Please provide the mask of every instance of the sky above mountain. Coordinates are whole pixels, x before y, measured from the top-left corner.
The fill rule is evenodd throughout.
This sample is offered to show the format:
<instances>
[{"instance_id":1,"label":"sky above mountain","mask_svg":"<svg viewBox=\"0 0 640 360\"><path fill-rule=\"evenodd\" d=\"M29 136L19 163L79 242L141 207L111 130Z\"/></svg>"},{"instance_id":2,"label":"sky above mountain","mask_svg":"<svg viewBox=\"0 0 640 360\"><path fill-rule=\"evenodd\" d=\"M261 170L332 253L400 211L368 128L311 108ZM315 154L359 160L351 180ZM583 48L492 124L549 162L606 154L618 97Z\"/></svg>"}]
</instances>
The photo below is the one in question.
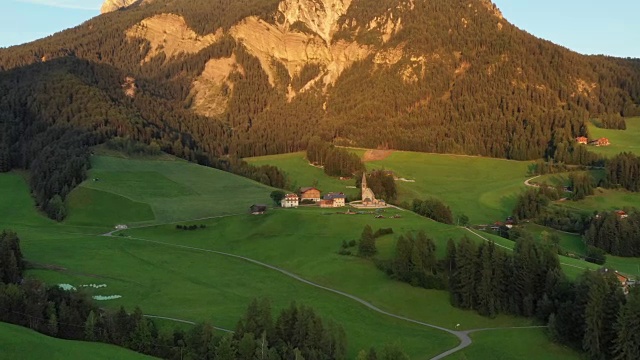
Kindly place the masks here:
<instances>
[{"instance_id":1,"label":"sky above mountain","mask_svg":"<svg viewBox=\"0 0 640 360\"><path fill-rule=\"evenodd\" d=\"M508 20L527 32L584 54L603 54L622 57L640 57L640 24L637 20L637 14L640 14L640 1L634 0L603 1L599 0L538 0L534 1L514 0L494 0ZM31 41L80 24L92 17L98 15L102 0L3 0L3 10L0 14L0 48Z\"/></svg>"}]
</instances>

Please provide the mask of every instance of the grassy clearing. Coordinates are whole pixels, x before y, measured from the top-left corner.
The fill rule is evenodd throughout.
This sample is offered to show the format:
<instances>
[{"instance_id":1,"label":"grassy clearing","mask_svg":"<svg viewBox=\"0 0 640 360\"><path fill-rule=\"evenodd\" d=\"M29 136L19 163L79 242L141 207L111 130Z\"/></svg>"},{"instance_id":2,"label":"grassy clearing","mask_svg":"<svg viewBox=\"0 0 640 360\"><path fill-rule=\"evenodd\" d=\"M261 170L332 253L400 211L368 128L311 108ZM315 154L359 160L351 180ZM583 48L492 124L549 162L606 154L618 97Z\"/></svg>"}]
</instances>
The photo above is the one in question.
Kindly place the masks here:
<instances>
[{"instance_id":1,"label":"grassy clearing","mask_svg":"<svg viewBox=\"0 0 640 360\"><path fill-rule=\"evenodd\" d=\"M67 199L67 204L69 208L74 210L81 209L80 211L72 211L66 221L67 224L88 225L93 225L98 224L108 226L127 223L153 221L155 218L152 208L148 204L134 201L122 196L107 192L93 189L81 186L74 190Z\"/></svg>"},{"instance_id":2,"label":"grassy clearing","mask_svg":"<svg viewBox=\"0 0 640 360\"><path fill-rule=\"evenodd\" d=\"M85 359L89 358L99 360L124 359L154 359L151 357L147 356L115 346L104 344L87 342L63 340L46 336L25 328L5 323L0 323L0 358L5 359L57 359L62 360Z\"/></svg>"},{"instance_id":3,"label":"grassy clearing","mask_svg":"<svg viewBox=\"0 0 640 360\"><path fill-rule=\"evenodd\" d=\"M384 160L366 162L367 169L385 169L394 171L397 177L416 181L412 182L398 181L399 201L411 201L415 198L437 197L449 205L456 214L465 213L473 223L484 223L503 219L509 215L515 203L516 196L525 188L524 183L530 162L520 162L486 158L463 156L430 154L396 151ZM257 165L268 164L277 166L285 170L297 184L308 184L316 180L323 191L345 188L344 182L327 176L319 169L310 166L304 158L304 152L247 159L252 163ZM356 154L363 155L365 150L353 149Z\"/></svg>"},{"instance_id":4,"label":"grassy clearing","mask_svg":"<svg viewBox=\"0 0 640 360\"><path fill-rule=\"evenodd\" d=\"M250 158L244 159L248 162L256 166L267 165L276 165L287 173L289 177L293 187L297 188L301 187L314 186L318 188L323 192L343 192L348 195L355 195L359 193L359 189L349 188L355 186L355 180L345 180L343 181L325 174L323 169L311 166L305 157L305 152L294 153Z\"/></svg>"},{"instance_id":5,"label":"grassy clearing","mask_svg":"<svg viewBox=\"0 0 640 360\"><path fill-rule=\"evenodd\" d=\"M621 209L627 207L640 207L640 193L634 193L623 190L616 190L596 188L593 196L589 196L582 200L578 201L572 201L556 202L555 205L565 207L569 209L587 214L593 214L594 211L611 211Z\"/></svg>"},{"instance_id":6,"label":"grassy clearing","mask_svg":"<svg viewBox=\"0 0 640 360\"><path fill-rule=\"evenodd\" d=\"M324 317L334 319L343 325L349 335L349 357L353 358L358 350L397 341L413 359L425 359L454 346L457 339L447 334L374 313L352 300L303 284L283 275L246 262L210 253L121 237L108 238L95 235L103 232L105 219L90 220L92 216L106 217L109 212L117 212L121 206L148 205L158 217L158 211L172 222L186 216L179 211L190 206L197 197L220 197L220 202L201 207L196 203L194 212L200 217L206 210L221 215L238 206L235 201L248 197L242 190L267 198L271 189L231 175L177 161L161 163L156 160L132 160L94 156L94 170L101 180L83 183L76 201L69 201L71 214L79 220L60 225L43 218L35 211L23 179L17 174L0 174L0 185L13 197L0 197L0 215L7 214L7 218L0 218L0 227L19 230L24 253L29 260L40 265L54 265L59 270L35 269L27 273L51 283L90 284L107 284L106 288L85 290L92 295L123 295L120 299L100 303L109 308L141 306L146 313L195 321L210 320L218 327L233 328L250 300L257 296L270 297L276 310L294 300L313 306ZM358 238L365 224L371 224L373 228L392 227L396 234L379 239L382 256L389 256L393 251L396 235L408 231L424 230L436 241L440 255L444 253L446 240L469 234L466 230L433 222L408 212L388 211L384 215L400 213L401 219L374 219L373 215L339 215L325 209L309 208L286 210L271 210L264 216L247 215L243 206L241 215L196 221L208 225L206 229L183 231L175 229L175 225L164 225L128 230L123 233L135 237L244 255L287 269L313 281L352 293L384 309L406 316L451 328L460 322L462 329L530 325L532 320L507 316L490 319L451 307L446 292L421 289L390 280L369 261L336 254L342 242ZM163 188L172 182L178 184L165 192L172 198L161 198ZM513 243L495 236L495 241L510 248ZM136 187L146 188L137 195L130 189ZM204 189L211 189L212 195L204 194ZM83 194L91 196L92 201L86 201Z\"/></svg>"},{"instance_id":7,"label":"grassy clearing","mask_svg":"<svg viewBox=\"0 0 640 360\"><path fill-rule=\"evenodd\" d=\"M582 357L574 351L566 347L550 342L549 341L543 329L514 329L512 330L495 330L478 332L471 335L474 342L470 347L457 354L452 355L447 358L452 360L483 359L506 360L526 360L534 358L541 360L556 360L581 359Z\"/></svg>"},{"instance_id":8,"label":"grassy clearing","mask_svg":"<svg viewBox=\"0 0 640 360\"><path fill-rule=\"evenodd\" d=\"M150 223L161 223L247 212L250 205L257 203L270 203L269 193L272 189L259 183L224 172L179 160L172 161L158 160L135 160L95 155L92 159L92 169L89 175L90 180L96 178L100 181L89 180L83 183L81 187L114 194L128 199L134 202L148 204L156 218ZM95 221L100 224L104 223L103 218L99 217ZM128 223L135 222L141 218L135 218ZM72 208L71 219L75 215ZM114 199L108 202L113 203Z\"/></svg>"},{"instance_id":9,"label":"grassy clearing","mask_svg":"<svg viewBox=\"0 0 640 360\"><path fill-rule=\"evenodd\" d=\"M608 138L611 142L611 146L601 147L589 147L590 151L610 157L612 157L622 152L631 152L640 155L640 117L626 119L627 129L625 130L612 130L599 128L592 124L589 125L589 130L590 136L594 139L604 137Z\"/></svg>"}]
</instances>

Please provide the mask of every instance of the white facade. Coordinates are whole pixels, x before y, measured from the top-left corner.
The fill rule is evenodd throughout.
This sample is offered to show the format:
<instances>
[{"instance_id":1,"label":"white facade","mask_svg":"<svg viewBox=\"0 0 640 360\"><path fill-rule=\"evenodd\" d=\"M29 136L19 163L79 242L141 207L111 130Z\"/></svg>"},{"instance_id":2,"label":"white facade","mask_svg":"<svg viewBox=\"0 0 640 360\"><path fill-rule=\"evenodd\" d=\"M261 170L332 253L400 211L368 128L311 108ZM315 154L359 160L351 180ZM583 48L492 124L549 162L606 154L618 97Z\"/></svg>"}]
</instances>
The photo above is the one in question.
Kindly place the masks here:
<instances>
[{"instance_id":1,"label":"white facade","mask_svg":"<svg viewBox=\"0 0 640 360\"><path fill-rule=\"evenodd\" d=\"M298 207L299 203L299 199L297 195L293 194L287 194L281 201L281 206L284 208L291 208Z\"/></svg>"}]
</instances>

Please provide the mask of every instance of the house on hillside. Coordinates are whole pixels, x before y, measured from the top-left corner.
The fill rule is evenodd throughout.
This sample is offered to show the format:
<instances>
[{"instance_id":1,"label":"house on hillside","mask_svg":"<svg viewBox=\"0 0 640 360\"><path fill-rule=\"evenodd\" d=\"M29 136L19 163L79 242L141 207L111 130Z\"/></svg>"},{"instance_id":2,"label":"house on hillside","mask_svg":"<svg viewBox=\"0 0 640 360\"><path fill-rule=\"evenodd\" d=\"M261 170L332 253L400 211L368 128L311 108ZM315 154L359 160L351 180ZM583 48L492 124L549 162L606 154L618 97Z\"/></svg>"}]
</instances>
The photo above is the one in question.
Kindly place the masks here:
<instances>
[{"instance_id":1,"label":"house on hillside","mask_svg":"<svg viewBox=\"0 0 640 360\"><path fill-rule=\"evenodd\" d=\"M267 205L257 204L255 204L250 207L250 213L254 215L258 215L263 214L265 213L267 209Z\"/></svg>"},{"instance_id":2,"label":"house on hillside","mask_svg":"<svg viewBox=\"0 0 640 360\"><path fill-rule=\"evenodd\" d=\"M620 219L624 219L628 217L628 215L625 211L621 210L616 210L615 213L618 217Z\"/></svg>"},{"instance_id":3,"label":"house on hillside","mask_svg":"<svg viewBox=\"0 0 640 360\"><path fill-rule=\"evenodd\" d=\"M619 282L623 292L626 295L628 295L631 286L635 286L636 284L635 280L634 280L629 277L622 274L617 271L613 270L611 270L614 274L616 278ZM609 273L610 271L608 268L602 268L598 271L603 275Z\"/></svg>"},{"instance_id":4,"label":"house on hillside","mask_svg":"<svg viewBox=\"0 0 640 360\"><path fill-rule=\"evenodd\" d=\"M346 195L343 193L327 193L323 198L323 199L320 204L321 207L342 207L346 206Z\"/></svg>"},{"instance_id":5,"label":"house on hillside","mask_svg":"<svg viewBox=\"0 0 640 360\"><path fill-rule=\"evenodd\" d=\"M284 208L291 208L298 207L299 203L299 198L297 194L290 193L285 195L285 196L281 201L281 206Z\"/></svg>"},{"instance_id":6,"label":"house on hillside","mask_svg":"<svg viewBox=\"0 0 640 360\"><path fill-rule=\"evenodd\" d=\"M597 146L609 146L610 144L610 142L608 138L598 138L600 139L596 139L589 142L590 145Z\"/></svg>"},{"instance_id":7,"label":"house on hillside","mask_svg":"<svg viewBox=\"0 0 640 360\"><path fill-rule=\"evenodd\" d=\"M321 191L314 187L303 187L305 188L300 188L299 192L300 198L300 202L304 202L305 200L314 202L315 203L320 201L321 199Z\"/></svg>"},{"instance_id":8,"label":"house on hillside","mask_svg":"<svg viewBox=\"0 0 640 360\"><path fill-rule=\"evenodd\" d=\"M588 144L588 138L586 137L581 136L576 138L576 142L580 144L586 144L584 145Z\"/></svg>"}]
</instances>

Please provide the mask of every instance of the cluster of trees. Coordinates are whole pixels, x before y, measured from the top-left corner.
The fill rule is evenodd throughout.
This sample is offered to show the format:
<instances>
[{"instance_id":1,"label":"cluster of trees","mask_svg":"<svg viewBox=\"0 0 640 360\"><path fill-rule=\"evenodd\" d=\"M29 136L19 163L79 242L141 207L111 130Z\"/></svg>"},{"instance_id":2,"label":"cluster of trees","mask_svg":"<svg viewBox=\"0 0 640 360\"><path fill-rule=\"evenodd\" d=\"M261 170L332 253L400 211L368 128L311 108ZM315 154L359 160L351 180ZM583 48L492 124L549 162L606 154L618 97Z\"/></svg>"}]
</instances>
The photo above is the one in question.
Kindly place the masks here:
<instances>
[{"instance_id":1,"label":"cluster of trees","mask_svg":"<svg viewBox=\"0 0 640 360\"><path fill-rule=\"evenodd\" d=\"M397 199L398 193L393 174L392 172L384 170L373 170L365 175L367 182L367 187L370 188L378 199L383 199L388 203L392 203ZM361 188L362 184L362 171L355 176L355 184L357 188Z\"/></svg>"},{"instance_id":2,"label":"cluster of trees","mask_svg":"<svg viewBox=\"0 0 640 360\"><path fill-rule=\"evenodd\" d=\"M376 255L378 253L375 241L376 239L373 232L372 228L367 224L364 228L360 238L358 242L358 253L357 251L358 256L367 258Z\"/></svg>"},{"instance_id":3,"label":"cluster of trees","mask_svg":"<svg viewBox=\"0 0 640 360\"><path fill-rule=\"evenodd\" d=\"M573 211L565 207L547 206L543 212L533 219L538 224L562 231L579 234L583 233L590 223L590 215L581 212Z\"/></svg>"},{"instance_id":4,"label":"cluster of trees","mask_svg":"<svg viewBox=\"0 0 640 360\"><path fill-rule=\"evenodd\" d=\"M232 335L219 336L210 323L201 323L188 330L161 331L138 307L131 314L121 307L117 312L99 308L86 293L75 291L66 291L57 286L49 286L35 279L23 279L22 272L24 265L17 235L12 232L5 231L0 234L0 321L21 325L51 336L66 339L104 342L128 348L138 352L166 359L179 359L183 358L231 360L244 359L345 359L347 344L346 334L342 327L331 320L325 321L311 308L294 304L281 311L277 319L273 319L269 302L264 300L252 302Z\"/></svg>"},{"instance_id":5,"label":"cluster of trees","mask_svg":"<svg viewBox=\"0 0 640 360\"><path fill-rule=\"evenodd\" d=\"M18 283L22 278L22 273L25 267L22 253L20 249L20 241L16 233L9 231L3 231L0 235L0 283L10 284L11 283Z\"/></svg>"},{"instance_id":6,"label":"cluster of trees","mask_svg":"<svg viewBox=\"0 0 640 360\"><path fill-rule=\"evenodd\" d=\"M127 137L116 137L106 141L105 145L108 149L118 151L124 153L128 155L142 155L153 156L161 154L161 150L160 146L156 141L152 141L150 145L145 144L131 139Z\"/></svg>"},{"instance_id":7,"label":"cluster of trees","mask_svg":"<svg viewBox=\"0 0 640 360\"><path fill-rule=\"evenodd\" d=\"M377 267L393 278L412 285L430 289L445 289L446 280L441 276L440 265L436 257L436 246L432 239L429 238L424 231L420 231L416 235L409 233L402 235L397 239L395 255L390 260L376 260Z\"/></svg>"},{"instance_id":8,"label":"cluster of trees","mask_svg":"<svg viewBox=\"0 0 640 360\"><path fill-rule=\"evenodd\" d=\"M477 310L480 314L493 317L500 313L506 313L530 317L535 315L544 302L545 294L550 294L550 286L559 280L562 274L556 252L537 243L529 238L522 238L517 241L512 255L490 243L477 244L467 238L463 238L457 245L447 244L446 265L451 269L449 283L452 304L458 307Z\"/></svg>"},{"instance_id":9,"label":"cluster of trees","mask_svg":"<svg viewBox=\"0 0 640 360\"><path fill-rule=\"evenodd\" d=\"M281 311L274 321L270 303L266 300L254 300L248 307L244 317L238 323L232 339L236 346L235 359L270 359L346 359L347 337L343 328L332 320L324 321L312 308L294 303Z\"/></svg>"},{"instance_id":10,"label":"cluster of trees","mask_svg":"<svg viewBox=\"0 0 640 360\"><path fill-rule=\"evenodd\" d=\"M571 197L574 200L583 200L586 196L594 195L594 188L593 179L589 173L578 173L572 172L569 177L570 188L572 192Z\"/></svg>"},{"instance_id":11,"label":"cluster of trees","mask_svg":"<svg viewBox=\"0 0 640 360\"><path fill-rule=\"evenodd\" d=\"M313 164L323 167L326 174L332 176L351 177L358 173L362 173L365 168L359 156L345 149L338 148L329 143L322 140L318 137L313 137L309 142L307 148L307 159Z\"/></svg>"},{"instance_id":12,"label":"cluster of trees","mask_svg":"<svg viewBox=\"0 0 640 360\"><path fill-rule=\"evenodd\" d=\"M621 187L630 191L636 192L640 191L640 157L637 156L631 153L621 153L608 161L605 168L606 174L606 182L609 187Z\"/></svg>"},{"instance_id":13,"label":"cluster of trees","mask_svg":"<svg viewBox=\"0 0 640 360\"><path fill-rule=\"evenodd\" d=\"M607 114L600 117L599 121L595 121L596 126L607 129L622 130L626 130L626 122L624 118L619 114Z\"/></svg>"},{"instance_id":14,"label":"cluster of trees","mask_svg":"<svg viewBox=\"0 0 640 360\"><path fill-rule=\"evenodd\" d=\"M640 213L635 209L626 213L626 217L622 217L615 212L602 212L597 214L592 220L583 237L586 244L603 250L612 255L628 257L636 257L640 256Z\"/></svg>"},{"instance_id":15,"label":"cluster of trees","mask_svg":"<svg viewBox=\"0 0 640 360\"><path fill-rule=\"evenodd\" d=\"M562 187L551 187L542 185L542 186L535 188L530 188L518 196L515 206L511 214L518 220L530 219L534 219L543 214L549 203L552 201L560 199L561 195L564 191Z\"/></svg>"},{"instance_id":16,"label":"cluster of trees","mask_svg":"<svg viewBox=\"0 0 640 360\"><path fill-rule=\"evenodd\" d=\"M435 221L447 224L453 224L453 215L450 208L440 200L435 198L431 198L424 200L414 199L411 205L411 210L416 213L423 216L427 217ZM468 217L466 220L468 221Z\"/></svg>"}]
</instances>

